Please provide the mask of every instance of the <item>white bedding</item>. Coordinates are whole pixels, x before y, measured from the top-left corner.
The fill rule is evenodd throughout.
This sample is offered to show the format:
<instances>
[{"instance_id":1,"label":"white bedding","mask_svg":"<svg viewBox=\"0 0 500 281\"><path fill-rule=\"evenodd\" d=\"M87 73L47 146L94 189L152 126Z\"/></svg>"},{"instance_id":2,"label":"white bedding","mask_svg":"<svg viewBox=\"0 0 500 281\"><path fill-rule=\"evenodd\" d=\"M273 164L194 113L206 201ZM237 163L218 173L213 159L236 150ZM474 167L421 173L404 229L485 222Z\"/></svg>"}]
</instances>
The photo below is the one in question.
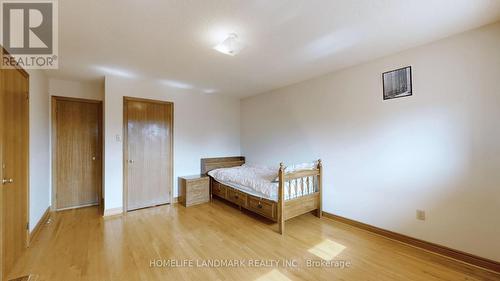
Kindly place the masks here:
<instances>
[{"instance_id":1,"label":"white bedding","mask_svg":"<svg viewBox=\"0 0 500 281\"><path fill-rule=\"evenodd\" d=\"M273 169L263 166L243 165L238 167L216 169L208 172L208 174L221 183L230 185L230 186L244 191L253 192L258 196L270 199L277 200L277 196L278 182L273 182L276 178L278 169Z\"/></svg>"},{"instance_id":2,"label":"white bedding","mask_svg":"<svg viewBox=\"0 0 500 281\"><path fill-rule=\"evenodd\" d=\"M263 166L243 164L245 165L229 168L216 169L208 172L209 175L219 182L249 194L274 201L278 201L278 185L277 178L278 168L271 168ZM314 192L313 181L313 177L306 177L289 183L285 183L285 199L289 199L298 196L312 193Z\"/></svg>"}]
</instances>

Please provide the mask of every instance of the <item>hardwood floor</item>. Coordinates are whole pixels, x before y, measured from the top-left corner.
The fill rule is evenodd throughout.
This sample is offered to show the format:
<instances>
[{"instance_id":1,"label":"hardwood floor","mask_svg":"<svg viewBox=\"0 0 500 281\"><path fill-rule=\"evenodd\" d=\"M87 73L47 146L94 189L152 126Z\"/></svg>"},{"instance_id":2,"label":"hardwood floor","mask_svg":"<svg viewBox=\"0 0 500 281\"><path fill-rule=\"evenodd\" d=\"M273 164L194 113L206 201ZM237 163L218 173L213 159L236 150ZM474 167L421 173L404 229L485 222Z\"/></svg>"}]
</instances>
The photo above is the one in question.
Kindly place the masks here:
<instances>
[{"instance_id":1,"label":"hardwood floor","mask_svg":"<svg viewBox=\"0 0 500 281\"><path fill-rule=\"evenodd\" d=\"M284 237L275 232L277 226L248 213L243 213L221 201L216 201L187 208L178 204L134 211L125 216L102 219L98 207L94 207L64 211L52 215L51 223L44 226L29 250L18 261L10 278L31 274L38 274L38 280L258 280L420 280L424 281L443 280L500 280L500 276L486 271L419 250L325 218L319 219L310 213L287 221L287 233ZM324 267L318 268L307 267L307 260L321 261L322 260L348 261L351 265L345 268ZM203 262L218 261L230 262L234 259L244 262L244 267L203 267ZM272 260L294 260L298 263L297 267L269 266ZM151 266L152 261L164 266L172 259L177 267Z\"/></svg>"}]
</instances>

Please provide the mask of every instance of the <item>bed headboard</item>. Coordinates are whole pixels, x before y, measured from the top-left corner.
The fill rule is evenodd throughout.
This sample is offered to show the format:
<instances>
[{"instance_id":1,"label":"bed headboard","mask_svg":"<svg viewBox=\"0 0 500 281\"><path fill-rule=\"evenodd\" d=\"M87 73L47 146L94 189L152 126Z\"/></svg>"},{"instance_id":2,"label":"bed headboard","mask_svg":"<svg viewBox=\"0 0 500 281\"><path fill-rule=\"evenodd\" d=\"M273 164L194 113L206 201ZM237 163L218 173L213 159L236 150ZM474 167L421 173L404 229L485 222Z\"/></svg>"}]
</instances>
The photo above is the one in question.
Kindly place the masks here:
<instances>
[{"instance_id":1,"label":"bed headboard","mask_svg":"<svg viewBox=\"0 0 500 281\"><path fill-rule=\"evenodd\" d=\"M206 175L209 171L220 168L227 168L244 165L245 161L245 157L241 156L235 156L233 157L229 157L207 158L202 158L201 161L201 173L202 175Z\"/></svg>"}]
</instances>

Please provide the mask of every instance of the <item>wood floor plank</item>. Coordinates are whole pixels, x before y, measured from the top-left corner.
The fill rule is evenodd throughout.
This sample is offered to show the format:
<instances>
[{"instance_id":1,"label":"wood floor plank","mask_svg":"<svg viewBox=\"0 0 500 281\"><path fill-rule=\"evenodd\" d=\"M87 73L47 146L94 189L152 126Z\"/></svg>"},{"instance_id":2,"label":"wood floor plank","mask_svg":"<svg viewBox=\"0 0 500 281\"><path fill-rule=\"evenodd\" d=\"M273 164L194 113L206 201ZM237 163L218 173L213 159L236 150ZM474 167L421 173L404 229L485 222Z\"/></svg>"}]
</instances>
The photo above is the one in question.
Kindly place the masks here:
<instances>
[{"instance_id":1,"label":"wood floor plank","mask_svg":"<svg viewBox=\"0 0 500 281\"><path fill-rule=\"evenodd\" d=\"M414 248L326 218L319 219L309 214L287 221L287 233L284 237L276 233L276 225L257 216L239 210L223 202L217 201L187 208L177 204L135 211L121 217L101 218L98 206L59 212L52 215L50 224L44 225L33 244L17 263L11 277L36 274L39 281L78 280L283 280L372 280L376 281L409 280L423 281L500 280L499 275ZM349 268L306 267L307 260L322 261L331 259L338 261L348 261L352 264ZM249 266L249 262L256 260L263 262L283 259L296 260L298 267L272 266ZM244 260L246 266L234 267L200 267L204 262L230 260ZM175 267L156 267L149 264L155 260L165 261L174 260L178 262ZM187 266L179 266L186 260Z\"/></svg>"}]
</instances>

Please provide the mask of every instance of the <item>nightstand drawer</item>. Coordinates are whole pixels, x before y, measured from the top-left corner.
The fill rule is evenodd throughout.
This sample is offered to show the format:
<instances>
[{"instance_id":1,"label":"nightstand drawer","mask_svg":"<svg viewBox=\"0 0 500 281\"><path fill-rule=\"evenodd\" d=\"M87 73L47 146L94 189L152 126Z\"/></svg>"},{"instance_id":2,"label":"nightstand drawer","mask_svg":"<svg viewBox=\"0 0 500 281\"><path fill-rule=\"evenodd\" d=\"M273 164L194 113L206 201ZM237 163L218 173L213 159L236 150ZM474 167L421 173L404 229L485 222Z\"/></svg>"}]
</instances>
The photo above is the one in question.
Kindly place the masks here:
<instances>
[{"instance_id":1,"label":"nightstand drawer","mask_svg":"<svg viewBox=\"0 0 500 281\"><path fill-rule=\"evenodd\" d=\"M206 183L202 182L195 182L193 183L188 185L186 205L192 205L207 202L209 201L209 189Z\"/></svg>"},{"instance_id":2,"label":"nightstand drawer","mask_svg":"<svg viewBox=\"0 0 500 281\"><path fill-rule=\"evenodd\" d=\"M190 176L186 177L179 177L179 202L187 207L203 203L208 202L210 198L210 181L208 177L202 176Z\"/></svg>"},{"instance_id":3,"label":"nightstand drawer","mask_svg":"<svg viewBox=\"0 0 500 281\"><path fill-rule=\"evenodd\" d=\"M211 179L207 177L204 177L200 178L191 178L187 180L190 184L195 185L202 185L209 184L210 180Z\"/></svg>"}]
</instances>

